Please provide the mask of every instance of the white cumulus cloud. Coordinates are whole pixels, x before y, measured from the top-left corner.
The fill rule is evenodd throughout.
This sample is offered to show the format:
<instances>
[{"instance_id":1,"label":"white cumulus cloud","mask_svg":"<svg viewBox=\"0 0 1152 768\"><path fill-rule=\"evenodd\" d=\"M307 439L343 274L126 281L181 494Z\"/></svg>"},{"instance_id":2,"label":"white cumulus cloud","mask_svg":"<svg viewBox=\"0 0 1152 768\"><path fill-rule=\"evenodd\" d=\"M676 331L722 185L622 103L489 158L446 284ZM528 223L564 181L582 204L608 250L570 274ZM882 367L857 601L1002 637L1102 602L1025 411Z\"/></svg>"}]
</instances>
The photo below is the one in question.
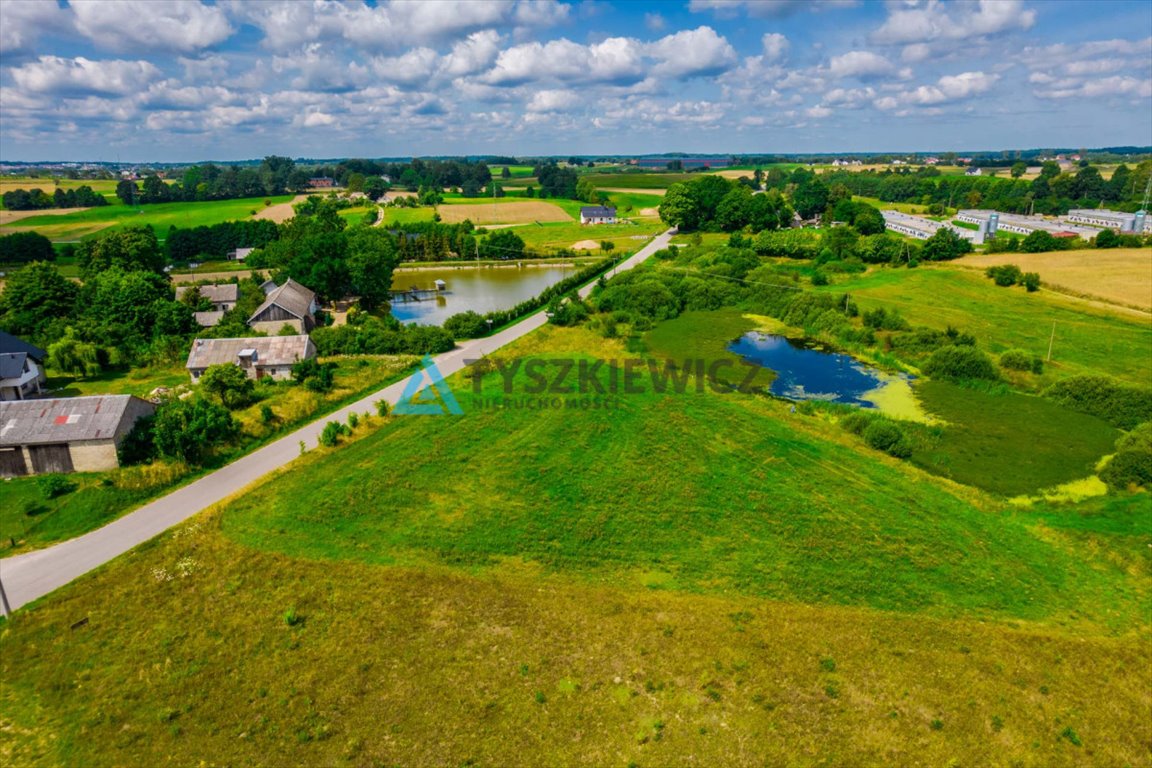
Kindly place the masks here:
<instances>
[{"instance_id":1,"label":"white cumulus cloud","mask_svg":"<svg viewBox=\"0 0 1152 768\"><path fill-rule=\"evenodd\" d=\"M156 50L190 52L216 45L231 36L233 30L222 8L203 4L195 0L74 0L69 4L75 16L76 29L98 46L118 51L133 51Z\"/></svg>"},{"instance_id":2,"label":"white cumulus cloud","mask_svg":"<svg viewBox=\"0 0 1152 768\"><path fill-rule=\"evenodd\" d=\"M11 70L12 79L21 90L45 94L52 94L64 97L90 95L124 95L145 89L151 81L160 79L161 73L156 66L146 61L106 60L96 61L81 57L70 59L53 56L41 56L37 60Z\"/></svg>"}]
</instances>

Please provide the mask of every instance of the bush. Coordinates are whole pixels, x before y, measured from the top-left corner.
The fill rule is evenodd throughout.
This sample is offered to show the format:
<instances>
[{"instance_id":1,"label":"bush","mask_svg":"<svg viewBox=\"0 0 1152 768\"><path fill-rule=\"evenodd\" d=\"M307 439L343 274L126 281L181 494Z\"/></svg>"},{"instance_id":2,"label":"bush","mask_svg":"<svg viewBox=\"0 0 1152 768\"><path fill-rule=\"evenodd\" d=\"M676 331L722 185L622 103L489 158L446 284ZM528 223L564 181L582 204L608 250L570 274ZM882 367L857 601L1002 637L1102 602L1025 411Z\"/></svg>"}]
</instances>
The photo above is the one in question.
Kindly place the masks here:
<instances>
[{"instance_id":1,"label":"bush","mask_svg":"<svg viewBox=\"0 0 1152 768\"><path fill-rule=\"evenodd\" d=\"M992 279L997 286L1006 287L1013 286L1023 281L1023 274L1019 267L1009 264L990 267L986 269L986 276Z\"/></svg>"},{"instance_id":2,"label":"bush","mask_svg":"<svg viewBox=\"0 0 1152 768\"><path fill-rule=\"evenodd\" d=\"M347 424L350 430L354 430L358 427L359 423L359 417L357 413L353 412L348 414Z\"/></svg>"},{"instance_id":3,"label":"bush","mask_svg":"<svg viewBox=\"0 0 1152 768\"><path fill-rule=\"evenodd\" d=\"M1041 280L1039 274L1034 272L1023 273L1021 282L1028 292L1035 292L1039 290L1041 284Z\"/></svg>"},{"instance_id":4,"label":"bush","mask_svg":"<svg viewBox=\"0 0 1152 768\"><path fill-rule=\"evenodd\" d=\"M876 418L860 409L841 418L839 422L841 428L850 433L858 436L863 435L864 431L874 422Z\"/></svg>"},{"instance_id":5,"label":"bush","mask_svg":"<svg viewBox=\"0 0 1152 768\"><path fill-rule=\"evenodd\" d=\"M48 474L38 477L37 482L39 488L44 498L51 500L59 497L71 492L77 488L76 483L70 481L68 477L62 474Z\"/></svg>"},{"instance_id":6,"label":"bush","mask_svg":"<svg viewBox=\"0 0 1152 768\"><path fill-rule=\"evenodd\" d=\"M861 316L864 326L877 330L900 331L909 330L909 324L896 310L890 311L883 308L865 311Z\"/></svg>"},{"instance_id":7,"label":"bush","mask_svg":"<svg viewBox=\"0 0 1152 768\"><path fill-rule=\"evenodd\" d=\"M1053 385L1044 391L1044 396L1075 410L1093 415L1118 428L1130 430L1143 422L1152 421L1152 389L1127 385L1105 376L1082 375L1068 378Z\"/></svg>"},{"instance_id":8,"label":"bush","mask_svg":"<svg viewBox=\"0 0 1152 768\"><path fill-rule=\"evenodd\" d=\"M911 454L911 446L902 429L891 421L877 419L863 430L863 437L866 443L874 449L882 451L898 458L908 458Z\"/></svg>"},{"instance_id":9,"label":"bush","mask_svg":"<svg viewBox=\"0 0 1152 768\"><path fill-rule=\"evenodd\" d=\"M391 405L385 400L375 400L375 406L378 416L382 418L388 417L391 411Z\"/></svg>"},{"instance_id":10,"label":"bush","mask_svg":"<svg viewBox=\"0 0 1152 768\"><path fill-rule=\"evenodd\" d=\"M337 366L333 362L319 363L313 357L299 361L292 366L292 377L297 383L305 385L309 390L322 393L330 391L334 384L334 371Z\"/></svg>"},{"instance_id":11,"label":"bush","mask_svg":"<svg viewBox=\"0 0 1152 768\"><path fill-rule=\"evenodd\" d=\"M1113 490L1125 490L1131 486L1152 487L1152 452L1137 450L1123 450L1116 454L1100 473L1101 479Z\"/></svg>"},{"instance_id":12,"label":"bush","mask_svg":"<svg viewBox=\"0 0 1152 768\"><path fill-rule=\"evenodd\" d=\"M184 400L173 400L163 404L157 409L154 426L155 444L159 455L198 464L210 448L230 440L239 430L239 425L226 408L204 398L197 397Z\"/></svg>"},{"instance_id":13,"label":"bush","mask_svg":"<svg viewBox=\"0 0 1152 768\"><path fill-rule=\"evenodd\" d=\"M275 419L275 413L269 405L263 404L260 409L261 421L266 424L272 423Z\"/></svg>"},{"instance_id":14,"label":"bush","mask_svg":"<svg viewBox=\"0 0 1152 768\"><path fill-rule=\"evenodd\" d=\"M811 277L811 284L814 286L825 286L829 284L829 278L822 270L816 270Z\"/></svg>"},{"instance_id":15,"label":"bush","mask_svg":"<svg viewBox=\"0 0 1152 768\"><path fill-rule=\"evenodd\" d=\"M1027 371L1038 374L1042 372L1043 362L1041 358L1019 349L1014 349L1006 351L1000 355L1000 366L1008 370Z\"/></svg>"},{"instance_id":16,"label":"bush","mask_svg":"<svg viewBox=\"0 0 1152 768\"><path fill-rule=\"evenodd\" d=\"M337 445L341 437L350 434L350 430L346 424L334 421L331 421L326 424L319 437L319 445L326 447L333 447Z\"/></svg>"},{"instance_id":17,"label":"bush","mask_svg":"<svg viewBox=\"0 0 1152 768\"><path fill-rule=\"evenodd\" d=\"M445 320L442 327L456 339L467 338L477 338L485 335L490 327L483 316L471 310L455 314Z\"/></svg>"},{"instance_id":18,"label":"bush","mask_svg":"<svg viewBox=\"0 0 1152 768\"><path fill-rule=\"evenodd\" d=\"M199 379L201 389L207 393L216 396L224 406L231 410L235 410L249 404L253 399L254 383L239 366L231 363L225 363L208 366Z\"/></svg>"},{"instance_id":19,"label":"bush","mask_svg":"<svg viewBox=\"0 0 1152 768\"><path fill-rule=\"evenodd\" d=\"M1152 422L1146 422L1139 425L1117 440L1116 447L1117 451L1134 450L1142 451L1152 453Z\"/></svg>"},{"instance_id":20,"label":"bush","mask_svg":"<svg viewBox=\"0 0 1152 768\"><path fill-rule=\"evenodd\" d=\"M996 367L988 356L974 347L968 346L949 345L935 350L923 368L923 372L930 377L954 380L987 380L994 381L999 379Z\"/></svg>"}]
</instances>

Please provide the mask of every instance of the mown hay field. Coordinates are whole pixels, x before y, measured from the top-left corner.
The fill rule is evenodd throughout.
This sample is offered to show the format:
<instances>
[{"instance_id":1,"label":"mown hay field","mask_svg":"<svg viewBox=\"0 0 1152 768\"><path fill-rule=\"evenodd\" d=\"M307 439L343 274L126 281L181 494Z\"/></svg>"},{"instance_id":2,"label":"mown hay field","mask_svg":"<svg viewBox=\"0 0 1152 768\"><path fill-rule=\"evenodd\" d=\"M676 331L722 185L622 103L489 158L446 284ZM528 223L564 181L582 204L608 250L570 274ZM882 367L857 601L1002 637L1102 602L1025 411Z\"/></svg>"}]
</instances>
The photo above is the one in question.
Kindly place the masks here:
<instances>
[{"instance_id":1,"label":"mown hay field","mask_svg":"<svg viewBox=\"0 0 1152 768\"><path fill-rule=\"evenodd\" d=\"M473 203L442 205L437 210L445 223L459 223L469 219L475 225L493 224L511 224L541 222L572 222L572 217L562 208L549 202L539 201L513 202L495 203Z\"/></svg>"},{"instance_id":2,"label":"mown hay field","mask_svg":"<svg viewBox=\"0 0 1152 768\"><path fill-rule=\"evenodd\" d=\"M974 254L955 262L958 266L969 266L983 269L990 266L1015 263L1022 271L1039 273L1045 287L1062 292L1095 297L1122 305L1152 311L1152 248L1128 248L1124 249L1087 249L1029 254L1019 253Z\"/></svg>"}]
</instances>

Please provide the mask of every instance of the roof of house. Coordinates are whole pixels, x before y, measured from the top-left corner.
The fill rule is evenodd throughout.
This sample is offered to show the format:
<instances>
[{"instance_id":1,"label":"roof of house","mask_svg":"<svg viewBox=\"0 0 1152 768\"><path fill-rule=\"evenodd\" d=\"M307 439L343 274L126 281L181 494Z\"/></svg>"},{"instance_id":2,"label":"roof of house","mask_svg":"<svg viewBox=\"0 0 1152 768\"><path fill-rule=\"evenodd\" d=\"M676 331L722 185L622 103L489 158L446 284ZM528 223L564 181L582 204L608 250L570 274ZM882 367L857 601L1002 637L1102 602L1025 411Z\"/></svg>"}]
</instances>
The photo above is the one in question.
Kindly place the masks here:
<instances>
[{"instance_id":1,"label":"roof of house","mask_svg":"<svg viewBox=\"0 0 1152 768\"><path fill-rule=\"evenodd\" d=\"M278 306L295 316L302 319L311 314L311 308L316 296L314 292L289 278L285 283L266 295L266 299L253 314L250 320L254 319L272 305Z\"/></svg>"},{"instance_id":2,"label":"roof of house","mask_svg":"<svg viewBox=\"0 0 1152 768\"><path fill-rule=\"evenodd\" d=\"M0 353L18 353L22 352L27 354L35 360L42 362L48 355L44 350L7 333L0 331Z\"/></svg>"},{"instance_id":3,"label":"roof of house","mask_svg":"<svg viewBox=\"0 0 1152 768\"><path fill-rule=\"evenodd\" d=\"M134 422L126 423L124 417L131 404L154 411L153 404L130 395L102 395L83 397L0 402L0 446L71 442L112 438L131 427Z\"/></svg>"},{"instance_id":4,"label":"roof of house","mask_svg":"<svg viewBox=\"0 0 1152 768\"><path fill-rule=\"evenodd\" d=\"M257 365L264 366L288 365L315 355L315 348L307 335L211 339L198 339L193 342L187 362L186 367L190 369L203 369L215 364L237 363L241 353L248 350L256 350Z\"/></svg>"},{"instance_id":5,"label":"roof of house","mask_svg":"<svg viewBox=\"0 0 1152 768\"><path fill-rule=\"evenodd\" d=\"M616 214L616 209L611 207L601 206L585 206L580 209L581 216L590 217L614 217Z\"/></svg>"},{"instance_id":6,"label":"roof of house","mask_svg":"<svg viewBox=\"0 0 1152 768\"><path fill-rule=\"evenodd\" d=\"M7 379L19 379L24 373L25 362L29 355L25 352L9 352L7 353L0 353L0 381Z\"/></svg>"},{"instance_id":7,"label":"roof of house","mask_svg":"<svg viewBox=\"0 0 1152 768\"><path fill-rule=\"evenodd\" d=\"M200 295L214 303L238 302L238 284L227 283L196 286L176 286L176 296L177 300L194 288L199 288Z\"/></svg>"},{"instance_id":8,"label":"roof of house","mask_svg":"<svg viewBox=\"0 0 1152 768\"><path fill-rule=\"evenodd\" d=\"M222 311L203 311L193 313L195 321L202 327L212 327L218 325L225 313Z\"/></svg>"}]
</instances>

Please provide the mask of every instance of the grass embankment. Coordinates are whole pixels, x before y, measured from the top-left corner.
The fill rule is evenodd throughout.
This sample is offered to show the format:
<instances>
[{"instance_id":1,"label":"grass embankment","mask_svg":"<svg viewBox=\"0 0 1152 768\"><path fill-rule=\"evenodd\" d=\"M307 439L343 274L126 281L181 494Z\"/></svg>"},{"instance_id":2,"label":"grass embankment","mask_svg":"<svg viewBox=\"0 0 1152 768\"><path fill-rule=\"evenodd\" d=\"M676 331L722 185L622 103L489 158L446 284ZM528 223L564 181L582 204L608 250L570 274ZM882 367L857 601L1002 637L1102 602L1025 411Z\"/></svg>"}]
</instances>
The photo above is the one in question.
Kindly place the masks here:
<instances>
[{"instance_id":1,"label":"grass embankment","mask_svg":"<svg viewBox=\"0 0 1152 768\"><path fill-rule=\"evenodd\" d=\"M0 481L6 503L0 506L0 553L6 555L72 538L99 527L200 474L200 470L169 462L158 462L150 466L130 467L108 472L68 475L78 488L53 500L45 497L35 476ZM216 468L315 418L335 410L402 376L415 364L416 358L408 356L366 356L327 358L337 362L333 390L322 394L289 383L257 388L258 401L233 413L241 426L241 434L234 446L225 449L208 464ZM105 394L133 394L145 398L158 386L173 388L189 384L186 370L184 368L140 369L126 373L110 373L84 380L52 379L49 383L65 397ZM273 420L265 422L261 406L272 408Z\"/></svg>"},{"instance_id":2,"label":"grass embankment","mask_svg":"<svg viewBox=\"0 0 1152 768\"><path fill-rule=\"evenodd\" d=\"M196 761L233 762L476 764L902 763L1137 764L1147 755L1149 522L1135 511L1147 496L1108 498L1088 505L1017 510L863 449L833 424L789 413L786 404L762 397L705 393L621 395L617 410L474 410L467 382L455 382L464 417L393 418L385 427L335 451L317 451L215 513L207 514L19 613L0 636L0 695L9 761L92 765ZM624 345L579 329L547 328L518 342L501 355L629 357ZM672 350L686 356L710 348L704 337ZM733 318L718 317L713 339L740 328ZM485 395L500 395L499 374L486 377ZM668 332L648 337L651 346L674 343Z\"/></svg>"},{"instance_id":3,"label":"grass embankment","mask_svg":"<svg viewBox=\"0 0 1152 768\"><path fill-rule=\"evenodd\" d=\"M45 215L21 219L13 226L0 228L0 234L16 231L34 230L55 241L77 240L111 228L140 225L149 225L155 228L159 238L164 239L172 225L184 229L215 224L226 221L250 219L253 211L264 209L266 199L275 204L291 201L293 196L274 196L223 201L164 203L141 206L137 208L119 204L85 210L58 216Z\"/></svg>"},{"instance_id":4,"label":"grass embankment","mask_svg":"<svg viewBox=\"0 0 1152 768\"><path fill-rule=\"evenodd\" d=\"M944 266L913 269L877 269L861 276L835 275L833 285L819 290L848 292L862 310L880 307L897 310L913 324L944 330L948 325L974 334L981 347L994 354L1017 347L1046 358L1055 323L1051 362L1046 365L1042 383L1077 374L1107 374L1142 386L1152 379L1152 328L1146 319L1051 293L1032 293L995 286L991 280L973 271ZM1012 254L1003 254L1005 263L1011 263Z\"/></svg>"}]
</instances>

